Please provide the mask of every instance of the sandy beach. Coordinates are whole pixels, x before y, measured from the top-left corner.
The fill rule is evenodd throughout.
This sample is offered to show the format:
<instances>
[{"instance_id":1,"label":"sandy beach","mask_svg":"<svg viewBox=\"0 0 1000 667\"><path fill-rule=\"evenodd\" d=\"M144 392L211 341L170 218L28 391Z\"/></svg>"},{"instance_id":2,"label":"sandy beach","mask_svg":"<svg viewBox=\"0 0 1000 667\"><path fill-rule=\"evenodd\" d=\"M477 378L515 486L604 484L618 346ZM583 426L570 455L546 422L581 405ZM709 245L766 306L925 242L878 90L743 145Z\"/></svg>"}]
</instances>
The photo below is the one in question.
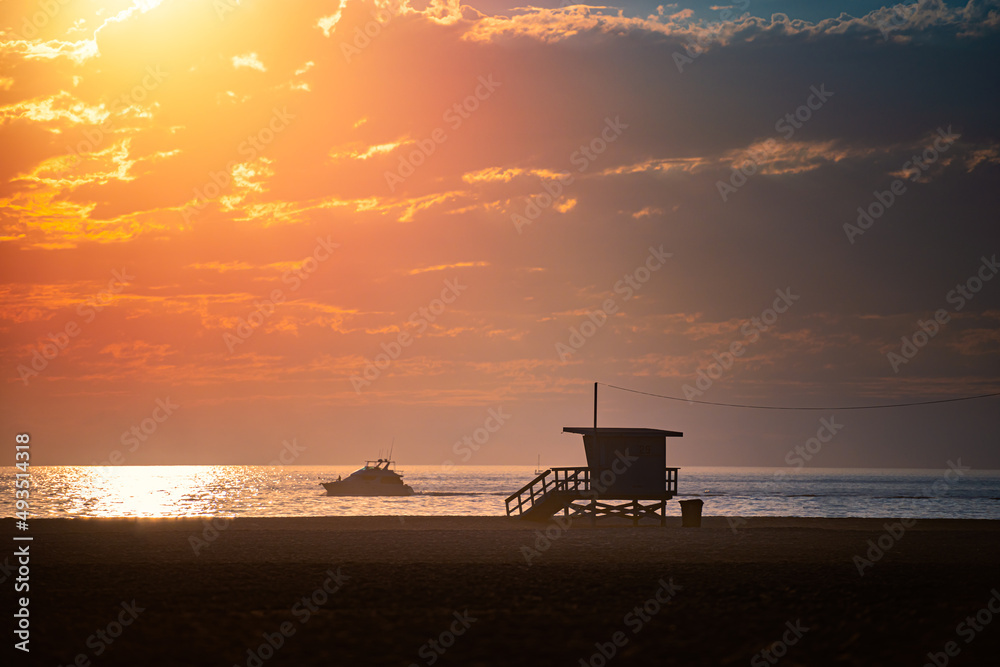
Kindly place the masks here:
<instances>
[{"instance_id":1,"label":"sandy beach","mask_svg":"<svg viewBox=\"0 0 1000 667\"><path fill-rule=\"evenodd\" d=\"M945 520L834 519L706 518L701 529L683 529L675 516L667 527L534 524L498 517L336 517L216 520L214 528L203 520L34 520L31 525L30 564L31 654L18 654L16 664L47 665L582 665L912 665L937 664L993 665L1000 650L1000 619L989 607L1000 610L1000 522ZM15 533L12 520L3 520L6 534ZM16 575L5 571L8 587Z\"/></svg>"}]
</instances>

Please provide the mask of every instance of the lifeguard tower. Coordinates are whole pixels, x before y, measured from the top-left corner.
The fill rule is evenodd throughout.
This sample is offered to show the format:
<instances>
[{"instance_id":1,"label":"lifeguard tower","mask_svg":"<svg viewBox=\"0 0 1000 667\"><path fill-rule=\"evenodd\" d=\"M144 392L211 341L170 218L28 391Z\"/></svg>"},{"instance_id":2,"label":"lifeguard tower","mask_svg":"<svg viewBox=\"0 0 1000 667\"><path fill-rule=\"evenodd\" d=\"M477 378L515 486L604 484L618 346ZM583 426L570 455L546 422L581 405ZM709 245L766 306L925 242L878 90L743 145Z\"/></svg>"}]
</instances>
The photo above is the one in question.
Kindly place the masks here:
<instances>
[{"instance_id":1,"label":"lifeguard tower","mask_svg":"<svg viewBox=\"0 0 1000 667\"><path fill-rule=\"evenodd\" d=\"M598 516L617 516L630 519L636 526L642 518L658 519L661 526L666 524L666 504L677 492L678 468L666 468L666 437L683 437L682 432L645 428L599 428L595 427L565 427L563 433L582 434L588 465L584 467L557 467L546 470L521 489L506 499L506 515L534 521L545 521L561 510L566 516L589 516L595 523Z\"/></svg>"}]
</instances>

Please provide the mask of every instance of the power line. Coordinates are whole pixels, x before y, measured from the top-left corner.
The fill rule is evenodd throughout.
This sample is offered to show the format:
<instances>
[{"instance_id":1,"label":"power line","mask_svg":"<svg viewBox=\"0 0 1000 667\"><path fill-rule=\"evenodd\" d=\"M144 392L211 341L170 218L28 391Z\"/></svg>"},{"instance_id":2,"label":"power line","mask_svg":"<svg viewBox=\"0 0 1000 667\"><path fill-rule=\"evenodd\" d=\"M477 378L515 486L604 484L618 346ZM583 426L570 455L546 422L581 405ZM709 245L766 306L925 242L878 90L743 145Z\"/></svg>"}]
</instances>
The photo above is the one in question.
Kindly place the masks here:
<instances>
[{"instance_id":1,"label":"power line","mask_svg":"<svg viewBox=\"0 0 1000 667\"><path fill-rule=\"evenodd\" d=\"M600 382L598 384L623 391L670 400L706 405L739 408L769 410L829 411L842 410L856 410L894 408L946 403L973 400L996 396L1000 396L1000 392L996 392L972 396L891 404L852 406L819 406L815 407L783 406L769 406L703 401L664 395L627 388Z\"/></svg>"}]
</instances>

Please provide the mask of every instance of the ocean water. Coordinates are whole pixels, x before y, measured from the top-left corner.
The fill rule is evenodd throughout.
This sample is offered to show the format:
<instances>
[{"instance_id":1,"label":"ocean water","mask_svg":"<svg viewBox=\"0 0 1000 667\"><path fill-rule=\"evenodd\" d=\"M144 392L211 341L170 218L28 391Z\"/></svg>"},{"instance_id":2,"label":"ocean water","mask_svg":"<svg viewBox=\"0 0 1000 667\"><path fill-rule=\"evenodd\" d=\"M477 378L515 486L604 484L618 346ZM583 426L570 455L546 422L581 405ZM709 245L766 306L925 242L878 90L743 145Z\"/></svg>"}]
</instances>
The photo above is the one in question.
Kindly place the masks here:
<instances>
[{"instance_id":1,"label":"ocean water","mask_svg":"<svg viewBox=\"0 0 1000 667\"><path fill-rule=\"evenodd\" d=\"M533 468L522 466L466 466L444 471L440 466L414 466L399 469L417 494L410 497L376 498L327 497L319 483L350 474L358 466L75 466L30 468L30 515L34 518L70 517L317 516L360 515L461 515L504 516L506 498L534 478ZM1000 519L1000 471L964 471L889 469L792 469L693 467L680 469L678 499L701 497L706 516L888 517ZM15 468L5 467L0 475L0 516L12 517L16 511L14 493ZM677 502L670 502L667 513L680 514Z\"/></svg>"}]
</instances>

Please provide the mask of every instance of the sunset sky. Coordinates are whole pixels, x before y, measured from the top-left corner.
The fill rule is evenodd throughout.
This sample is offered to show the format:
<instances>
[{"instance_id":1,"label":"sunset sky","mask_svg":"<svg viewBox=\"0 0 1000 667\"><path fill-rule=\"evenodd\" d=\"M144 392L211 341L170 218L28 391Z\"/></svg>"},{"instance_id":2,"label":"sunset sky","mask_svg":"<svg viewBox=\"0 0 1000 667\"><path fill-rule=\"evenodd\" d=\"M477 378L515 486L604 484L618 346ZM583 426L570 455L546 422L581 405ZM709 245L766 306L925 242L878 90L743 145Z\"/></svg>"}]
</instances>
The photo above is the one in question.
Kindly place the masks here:
<instances>
[{"instance_id":1,"label":"sunset sky","mask_svg":"<svg viewBox=\"0 0 1000 667\"><path fill-rule=\"evenodd\" d=\"M1000 4L923 2L892 7L865 1L694 3L619 2L611 6L509 3L227 0L6 1L0 7L0 268L1 417L7 436L30 431L34 464L145 464L268 463L296 442L295 464L358 464L393 442L399 464L580 464L581 440L560 429L591 424L593 381L706 401L805 406L878 404L1000 392L1000 123ZM915 408L836 413L842 428L807 465L942 468L956 458L972 468L1000 468L1000 398ZM747 411L668 401L601 387L600 424L683 430L668 446L674 465L781 465L835 413ZM488 425L495 431L466 459L453 446Z\"/></svg>"}]
</instances>

